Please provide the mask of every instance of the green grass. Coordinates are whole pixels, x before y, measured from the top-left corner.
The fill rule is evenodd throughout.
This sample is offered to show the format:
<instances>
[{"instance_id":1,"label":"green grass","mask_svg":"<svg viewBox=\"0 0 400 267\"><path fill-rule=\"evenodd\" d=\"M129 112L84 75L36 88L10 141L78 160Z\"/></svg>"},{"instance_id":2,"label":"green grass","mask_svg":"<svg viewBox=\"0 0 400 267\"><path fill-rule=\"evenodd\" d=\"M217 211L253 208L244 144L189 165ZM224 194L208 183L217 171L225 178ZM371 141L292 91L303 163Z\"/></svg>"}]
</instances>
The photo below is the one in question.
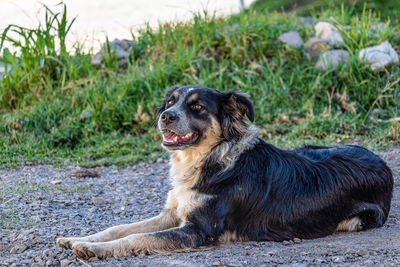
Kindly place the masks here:
<instances>
[{"instance_id":1,"label":"green grass","mask_svg":"<svg viewBox=\"0 0 400 267\"><path fill-rule=\"evenodd\" d=\"M297 30L305 41L313 36L312 28L299 24L295 13L285 14L269 11L263 8L252 10L224 19L216 18L208 14L199 14L192 22L160 25L158 29L144 28L140 34L133 36L135 43L130 64L127 68L119 70L115 55L107 54L105 67L97 69L90 65L90 56L77 50L67 54L64 43L72 23L65 20L66 9L63 14L54 14L49 10L42 27L35 29L24 29L14 25L7 30L19 32L23 41L9 40L22 50L20 55L12 54L3 48L3 59L6 63L6 74L0 85L0 165L13 166L21 162L49 162L62 165L67 158L72 163L87 166L116 164L121 166L135 163L141 160L152 161L161 156L166 157L159 144L160 138L155 126L156 110L167 88L173 85L197 84L225 91L234 89L249 93L256 107L256 123L259 127L261 136L271 143L287 147L306 144L326 144L345 143L360 140L370 147L378 148L400 140L400 89L397 81L400 77L399 67L389 67L385 72L375 73L356 59L360 49L388 40L399 50L399 25L387 20L383 31L374 37L373 25L383 20L370 10L355 13L353 8L328 8L317 15L320 19L332 22L341 30L346 24L351 26L351 30L344 30L342 34L352 59L337 70L318 71L314 66L316 62L305 57L303 49L294 49L277 42L277 37L286 31ZM8 40L8 34L4 33L3 38ZM81 118L83 112L90 115Z\"/></svg>"},{"instance_id":2,"label":"green grass","mask_svg":"<svg viewBox=\"0 0 400 267\"><path fill-rule=\"evenodd\" d=\"M393 22L398 23L400 18L400 1L382 0L257 0L252 4L252 8L260 10L279 11L294 12L299 15L309 15L318 16L328 10L332 10L336 9L342 5L346 6L351 15L360 14L366 10L370 10L380 17L384 20L391 19Z\"/></svg>"}]
</instances>

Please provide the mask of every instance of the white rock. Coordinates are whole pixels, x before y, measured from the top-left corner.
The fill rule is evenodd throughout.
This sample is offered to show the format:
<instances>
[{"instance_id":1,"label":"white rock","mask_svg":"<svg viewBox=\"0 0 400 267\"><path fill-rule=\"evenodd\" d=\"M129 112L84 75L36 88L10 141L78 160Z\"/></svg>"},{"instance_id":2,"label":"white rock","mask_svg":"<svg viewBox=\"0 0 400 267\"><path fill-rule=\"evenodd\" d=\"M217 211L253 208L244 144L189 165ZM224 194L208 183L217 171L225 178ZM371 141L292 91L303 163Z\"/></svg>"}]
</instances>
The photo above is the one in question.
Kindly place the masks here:
<instances>
[{"instance_id":1,"label":"white rock","mask_svg":"<svg viewBox=\"0 0 400 267\"><path fill-rule=\"evenodd\" d=\"M342 63L346 62L349 56L349 52L345 50L330 50L332 51L323 52L325 53L321 54L317 63L316 66L318 69L325 70L330 67L336 68Z\"/></svg>"},{"instance_id":2,"label":"white rock","mask_svg":"<svg viewBox=\"0 0 400 267\"><path fill-rule=\"evenodd\" d=\"M50 182L51 184L56 185L60 184L63 182L60 180L54 180Z\"/></svg>"},{"instance_id":3,"label":"white rock","mask_svg":"<svg viewBox=\"0 0 400 267\"><path fill-rule=\"evenodd\" d=\"M396 65L399 64L399 56L388 41L384 41L379 45L363 49L360 50L359 55L359 59L367 62L371 64L371 69L374 71L379 71L384 69L387 65L392 64Z\"/></svg>"},{"instance_id":4,"label":"white rock","mask_svg":"<svg viewBox=\"0 0 400 267\"><path fill-rule=\"evenodd\" d=\"M344 44L344 41L341 35L339 30L334 26L331 24L327 22L318 22L314 27L316 34L316 36L320 38L329 44L333 46L340 46Z\"/></svg>"},{"instance_id":5,"label":"white rock","mask_svg":"<svg viewBox=\"0 0 400 267\"><path fill-rule=\"evenodd\" d=\"M297 31L289 31L279 36L278 39L282 42L288 45L292 46L296 48L300 48L302 47L304 43L302 39Z\"/></svg>"}]
</instances>

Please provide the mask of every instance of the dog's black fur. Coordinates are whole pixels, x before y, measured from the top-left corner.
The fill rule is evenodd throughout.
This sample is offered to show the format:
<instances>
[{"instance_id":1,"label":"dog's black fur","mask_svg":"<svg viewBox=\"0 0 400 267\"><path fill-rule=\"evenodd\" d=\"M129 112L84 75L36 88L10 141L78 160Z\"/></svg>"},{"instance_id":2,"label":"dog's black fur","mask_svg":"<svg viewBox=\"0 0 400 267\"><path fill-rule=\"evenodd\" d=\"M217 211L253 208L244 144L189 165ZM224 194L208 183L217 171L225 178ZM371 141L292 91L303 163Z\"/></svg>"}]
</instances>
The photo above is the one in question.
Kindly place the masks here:
<instances>
[{"instance_id":1,"label":"dog's black fur","mask_svg":"<svg viewBox=\"0 0 400 267\"><path fill-rule=\"evenodd\" d=\"M200 193L215 196L191 213L188 220L195 229L197 245L214 242L224 233L229 231L246 240L271 240L278 241L297 238L313 238L322 237L333 233L340 222L357 217L362 221L356 230L363 230L382 226L387 218L390 208L393 184L392 173L383 160L365 148L353 145L334 147L319 147L311 146L289 151L279 149L267 143L260 138L256 138L255 144L240 154L234 164L228 169L215 159L219 156L216 148L205 158L199 178L193 188ZM253 105L245 95L234 92L220 93L212 89L194 87L196 93L214 108L211 111L222 127L222 142L230 142L241 139L243 134L234 124L240 123L247 127L244 117L246 114L250 120L254 119ZM233 96L235 102L227 107L223 104ZM236 111L243 115L239 118L231 117ZM207 117L202 120L207 124L211 122ZM183 91L191 86L178 88ZM164 112L166 108L164 104L160 111Z\"/></svg>"}]
</instances>

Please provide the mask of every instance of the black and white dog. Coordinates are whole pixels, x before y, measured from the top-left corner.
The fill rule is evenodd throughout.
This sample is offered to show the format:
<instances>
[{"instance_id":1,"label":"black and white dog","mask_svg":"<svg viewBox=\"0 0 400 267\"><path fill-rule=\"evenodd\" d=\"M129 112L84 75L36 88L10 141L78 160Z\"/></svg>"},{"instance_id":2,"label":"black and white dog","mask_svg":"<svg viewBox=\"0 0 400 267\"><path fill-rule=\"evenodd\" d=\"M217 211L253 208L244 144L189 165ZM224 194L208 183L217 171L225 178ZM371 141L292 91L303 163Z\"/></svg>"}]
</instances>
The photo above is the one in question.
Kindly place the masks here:
<instances>
[{"instance_id":1,"label":"black and white dog","mask_svg":"<svg viewBox=\"0 0 400 267\"><path fill-rule=\"evenodd\" d=\"M142 252L147 253L188 250L227 241L267 240L278 241L300 238L304 239L322 237L338 231L358 231L382 226L386 221L390 208L393 185L392 173L383 160L373 153L359 146L319 147L307 147L288 151L279 149L265 142L257 136L257 129L248 123L254 119L253 104L245 94L234 92L222 93L213 89L192 86L172 87L167 93L161 106L158 127L163 133L163 146L171 152L170 175L173 187L169 193L165 209L160 215L142 222L112 227L102 232L85 237L57 239L58 246L72 248L78 256L85 258L96 256L100 258L134 255Z\"/></svg>"}]
</instances>

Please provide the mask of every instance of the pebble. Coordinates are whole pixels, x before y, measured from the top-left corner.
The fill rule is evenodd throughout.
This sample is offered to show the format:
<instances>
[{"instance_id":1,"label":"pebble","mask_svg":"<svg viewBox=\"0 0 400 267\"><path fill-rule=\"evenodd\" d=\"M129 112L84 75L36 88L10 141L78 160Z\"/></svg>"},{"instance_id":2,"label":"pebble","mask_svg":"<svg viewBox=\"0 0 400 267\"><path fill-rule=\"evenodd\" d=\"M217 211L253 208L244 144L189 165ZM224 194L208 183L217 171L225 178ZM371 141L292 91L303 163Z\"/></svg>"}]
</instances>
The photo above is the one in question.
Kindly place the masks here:
<instances>
[{"instance_id":1,"label":"pebble","mask_svg":"<svg viewBox=\"0 0 400 267\"><path fill-rule=\"evenodd\" d=\"M279 40L284 43L288 45L296 48L300 48L303 47L304 43L302 39L297 31L289 31L279 36L278 39Z\"/></svg>"},{"instance_id":2,"label":"pebble","mask_svg":"<svg viewBox=\"0 0 400 267\"><path fill-rule=\"evenodd\" d=\"M359 59L368 63L371 64L371 69L376 72L384 70L387 66L391 64L398 65L399 63L399 56L392 46L387 40L379 45L362 49L360 50L359 55Z\"/></svg>"},{"instance_id":3,"label":"pebble","mask_svg":"<svg viewBox=\"0 0 400 267\"><path fill-rule=\"evenodd\" d=\"M93 205L98 206L104 206L106 204L106 200L104 198L100 197L92 197L91 200Z\"/></svg>"},{"instance_id":4,"label":"pebble","mask_svg":"<svg viewBox=\"0 0 400 267\"><path fill-rule=\"evenodd\" d=\"M321 53L329 50L330 48L330 46L324 41L320 38L316 37L312 37L314 38L309 39L305 44L306 53L307 57L313 58L315 59L319 57Z\"/></svg>"},{"instance_id":5,"label":"pebble","mask_svg":"<svg viewBox=\"0 0 400 267\"><path fill-rule=\"evenodd\" d=\"M71 261L67 259L64 259L60 261L60 266L63 267L69 266L72 262Z\"/></svg>"},{"instance_id":6,"label":"pebble","mask_svg":"<svg viewBox=\"0 0 400 267\"><path fill-rule=\"evenodd\" d=\"M369 255L369 252L365 250L361 250L363 249L359 250L356 252L357 255L363 257Z\"/></svg>"},{"instance_id":7,"label":"pebble","mask_svg":"<svg viewBox=\"0 0 400 267\"><path fill-rule=\"evenodd\" d=\"M341 35L339 30L333 25L327 22L318 22L314 27L316 36L320 38L325 42L334 47L338 47L344 45L344 41Z\"/></svg>"},{"instance_id":8,"label":"pebble","mask_svg":"<svg viewBox=\"0 0 400 267\"><path fill-rule=\"evenodd\" d=\"M330 50L332 51L327 51L320 55L318 62L316 64L316 68L320 69L321 70L325 70L329 68L337 68L340 64L344 63L348 60L349 56L349 52L345 50Z\"/></svg>"},{"instance_id":9,"label":"pebble","mask_svg":"<svg viewBox=\"0 0 400 267\"><path fill-rule=\"evenodd\" d=\"M294 243L298 243L296 244L301 243L301 239L297 238L295 238L293 239Z\"/></svg>"},{"instance_id":10,"label":"pebble","mask_svg":"<svg viewBox=\"0 0 400 267\"><path fill-rule=\"evenodd\" d=\"M345 261L345 257L341 256L336 256L332 258L332 261L336 263L340 263Z\"/></svg>"}]
</instances>

